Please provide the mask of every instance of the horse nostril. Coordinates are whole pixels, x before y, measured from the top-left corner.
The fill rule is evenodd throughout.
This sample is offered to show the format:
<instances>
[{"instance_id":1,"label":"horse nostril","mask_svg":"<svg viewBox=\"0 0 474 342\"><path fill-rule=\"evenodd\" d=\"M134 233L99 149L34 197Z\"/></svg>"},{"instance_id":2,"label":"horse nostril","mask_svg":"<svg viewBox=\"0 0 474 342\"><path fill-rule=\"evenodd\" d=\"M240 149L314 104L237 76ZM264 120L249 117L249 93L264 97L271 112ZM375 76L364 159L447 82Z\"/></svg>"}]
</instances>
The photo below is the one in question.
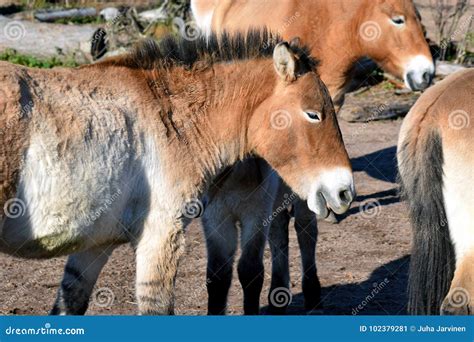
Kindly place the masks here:
<instances>
[{"instance_id":1,"label":"horse nostril","mask_svg":"<svg viewBox=\"0 0 474 342\"><path fill-rule=\"evenodd\" d=\"M418 88L416 84L413 79L413 72L409 72L406 76L407 81L408 85L411 90L417 90Z\"/></svg>"},{"instance_id":2,"label":"horse nostril","mask_svg":"<svg viewBox=\"0 0 474 342\"><path fill-rule=\"evenodd\" d=\"M339 197L341 202L346 205L350 203L351 203L352 199L353 199L351 191L347 190L343 190L339 192Z\"/></svg>"},{"instance_id":3,"label":"horse nostril","mask_svg":"<svg viewBox=\"0 0 474 342\"><path fill-rule=\"evenodd\" d=\"M425 71L422 76L424 83L426 83L427 85L431 85L430 84L432 80L432 75L429 71Z\"/></svg>"}]
</instances>

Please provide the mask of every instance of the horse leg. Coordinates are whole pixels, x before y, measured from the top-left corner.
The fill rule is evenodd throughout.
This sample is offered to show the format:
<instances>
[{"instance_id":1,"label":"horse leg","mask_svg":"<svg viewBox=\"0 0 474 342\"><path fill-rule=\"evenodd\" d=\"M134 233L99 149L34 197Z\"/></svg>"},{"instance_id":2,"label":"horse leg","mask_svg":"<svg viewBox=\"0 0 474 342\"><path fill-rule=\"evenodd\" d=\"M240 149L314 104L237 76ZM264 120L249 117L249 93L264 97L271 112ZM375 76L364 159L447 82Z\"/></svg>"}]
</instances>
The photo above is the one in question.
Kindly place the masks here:
<instances>
[{"instance_id":1,"label":"horse leg","mask_svg":"<svg viewBox=\"0 0 474 342\"><path fill-rule=\"evenodd\" d=\"M260 310L260 296L264 279L264 273L263 256L266 239L266 229L262 225L262 220L260 215L250 214L244 215L241 220L241 255L238 266L238 271L239 279L243 289L244 295L244 315L258 315ZM250 213L248 210L246 213Z\"/></svg>"},{"instance_id":2,"label":"horse leg","mask_svg":"<svg viewBox=\"0 0 474 342\"><path fill-rule=\"evenodd\" d=\"M301 255L303 274L302 286L306 310L313 310L319 308L321 297L321 286L317 274L317 270L315 258L316 256L317 230L317 222L315 214L311 212L304 201L298 201L294 204L295 212L295 228Z\"/></svg>"},{"instance_id":3,"label":"horse leg","mask_svg":"<svg viewBox=\"0 0 474 342\"><path fill-rule=\"evenodd\" d=\"M210 206L205 212L202 221L205 233L208 256L207 271L208 310L208 315L223 315L226 311L228 293L231 283L234 257L237 246L237 231L234 223L231 217L221 217L222 211L213 211ZM209 213L215 213L214 217Z\"/></svg>"},{"instance_id":4,"label":"horse leg","mask_svg":"<svg viewBox=\"0 0 474 342\"><path fill-rule=\"evenodd\" d=\"M136 252L136 293L139 313L144 315L174 314L174 284L180 257L184 251L184 229L181 221L171 221L167 224L158 219L148 218L143 230L135 244Z\"/></svg>"},{"instance_id":5,"label":"horse leg","mask_svg":"<svg viewBox=\"0 0 474 342\"><path fill-rule=\"evenodd\" d=\"M272 269L271 286L268 298L268 303L269 307L268 312L273 315L284 314L289 303L281 302L278 299L279 294L285 291L289 294L289 271L288 248L288 229L290 218L290 214L285 208L272 220L270 229L269 230L268 238L272 257Z\"/></svg>"},{"instance_id":6,"label":"horse leg","mask_svg":"<svg viewBox=\"0 0 474 342\"><path fill-rule=\"evenodd\" d=\"M458 160L457 154L446 153L445 158L443 186L443 193L450 238L454 248L456 264L454 274L450 289L441 306L441 314L456 315L474 315L474 217L473 213L474 207L474 196L471 191L466 191L466 189L472 189L472 184L474 184L472 177L472 163Z\"/></svg>"},{"instance_id":7,"label":"horse leg","mask_svg":"<svg viewBox=\"0 0 474 342\"><path fill-rule=\"evenodd\" d=\"M101 271L115 247L112 246L107 248L97 248L71 255L68 259L65 268L63 278L57 296L56 300L50 314L55 315L83 315L87 310L91 293Z\"/></svg>"},{"instance_id":8,"label":"horse leg","mask_svg":"<svg viewBox=\"0 0 474 342\"><path fill-rule=\"evenodd\" d=\"M443 302L441 308L441 314L446 315L474 315L474 271L473 267L474 263L474 250L473 250L459 261L456 268L449 292Z\"/></svg>"}]
</instances>

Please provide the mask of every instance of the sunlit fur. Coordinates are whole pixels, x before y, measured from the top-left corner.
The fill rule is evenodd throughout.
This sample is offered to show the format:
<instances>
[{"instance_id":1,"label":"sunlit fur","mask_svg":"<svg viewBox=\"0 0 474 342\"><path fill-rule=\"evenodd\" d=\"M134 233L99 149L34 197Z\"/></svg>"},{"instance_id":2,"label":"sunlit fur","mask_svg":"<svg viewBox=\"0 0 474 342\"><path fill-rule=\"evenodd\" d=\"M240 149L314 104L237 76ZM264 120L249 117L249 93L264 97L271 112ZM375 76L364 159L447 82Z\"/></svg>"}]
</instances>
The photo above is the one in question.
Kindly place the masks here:
<instances>
[{"instance_id":1,"label":"sunlit fur","mask_svg":"<svg viewBox=\"0 0 474 342\"><path fill-rule=\"evenodd\" d=\"M342 105L344 97L359 59L368 56L389 73L406 80L406 75L411 72L418 88L426 88L434 75L434 66L429 48L424 36L420 20L412 0L338 0L262 1L199 0L191 0L191 7L197 23L208 34L211 28L217 32L227 31L231 33L257 27L265 27L280 34L285 40L298 36L310 46L312 54L321 60L320 73L322 79L327 86L335 103L336 109ZM393 25L391 18L401 16L405 17L405 23L400 26ZM427 73L428 82L423 84L423 74ZM426 63L420 63L423 56Z\"/></svg>"},{"instance_id":2,"label":"sunlit fur","mask_svg":"<svg viewBox=\"0 0 474 342\"><path fill-rule=\"evenodd\" d=\"M474 91L474 69L469 69L452 75L434 86L422 95L405 119L401 129L398 147L398 161L402 193L408 204L410 217L413 229L413 248L411 258L409 281L409 297L408 310L412 314L474 314L474 195L472 191L474 184L474 154L472 148L474 141L474 101L472 95Z\"/></svg>"},{"instance_id":3,"label":"sunlit fur","mask_svg":"<svg viewBox=\"0 0 474 342\"><path fill-rule=\"evenodd\" d=\"M231 33L263 26L287 39L298 37L309 44L312 54L320 58L321 64L318 69L322 79L328 88L338 112L343 103L345 94L352 85L352 78L361 64L357 63L360 58L368 56L386 71L405 81L406 86L415 89L423 89L429 85L434 74L434 65L429 48L424 36L419 16L412 0L365 0L337 1L329 0L267 1L191 0L191 8L196 22L204 34L210 34L212 29L218 32L226 31ZM305 201L294 202L295 226L299 241L303 268L303 290L305 297L305 304L308 309L315 309L319 303L320 288L316 273L315 252L317 229L316 220L309 210ZM272 223L270 244L273 258L272 289L276 287L288 287L289 277L287 249L289 215L287 211L277 217ZM242 194L244 189L248 190L241 207L268 207L261 204L260 196L256 195L265 186L249 187L243 174L228 177L224 192L215 194L210 206L228 202L227 198L221 198L235 193ZM227 226L230 237L234 228L230 225L219 226L222 216L218 214L226 210L211 210L216 216L207 220L205 232L212 237L213 225L222 232ZM246 244L247 248L254 248L261 245L259 238L263 227L255 228L255 242ZM250 160L244 169L254 177L259 171L254 162ZM405 20L403 25L394 25L390 19L402 16ZM245 212L237 213L235 208L234 213L239 219L249 215ZM246 251L244 255L261 255L256 251ZM243 230L252 229L242 226Z\"/></svg>"},{"instance_id":4,"label":"sunlit fur","mask_svg":"<svg viewBox=\"0 0 474 342\"><path fill-rule=\"evenodd\" d=\"M320 173L334 167L350 167L330 98L315 69L316 62L306 54L304 47L282 42L264 32L254 32L244 36L204 39L191 42L169 38L159 44L145 42L129 55L74 69L38 70L0 62L0 166L0 207L5 209L0 214L0 251L21 257L44 258L70 254L53 314L83 314L94 284L115 245L131 242L136 254L136 293L139 313L144 314L167 314L173 312L174 282L179 259L184 247L185 203L199 198L219 172L250 155L257 155L268 161L301 197L309 196L308 190ZM292 127L284 131L272 128L271 113L284 107L292 119ZM316 127L301 116L302 107L313 107L327 118ZM13 211L12 200L22 207L22 212ZM330 150L322 149L316 146L331 146Z\"/></svg>"}]
</instances>

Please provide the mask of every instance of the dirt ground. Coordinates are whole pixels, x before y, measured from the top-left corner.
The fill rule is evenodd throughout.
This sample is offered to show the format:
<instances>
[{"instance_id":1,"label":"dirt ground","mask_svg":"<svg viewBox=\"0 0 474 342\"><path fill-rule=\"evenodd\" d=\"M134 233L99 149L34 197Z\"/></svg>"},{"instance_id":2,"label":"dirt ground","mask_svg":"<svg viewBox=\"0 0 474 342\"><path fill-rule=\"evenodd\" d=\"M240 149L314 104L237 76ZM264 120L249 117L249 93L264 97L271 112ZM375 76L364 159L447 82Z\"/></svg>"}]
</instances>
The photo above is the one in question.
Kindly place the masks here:
<instances>
[{"instance_id":1,"label":"dirt ground","mask_svg":"<svg viewBox=\"0 0 474 342\"><path fill-rule=\"evenodd\" d=\"M355 123L340 122L349 153L352 158L358 195L347 216L338 225L320 221L317 261L319 275L323 287L322 296L324 308L315 314L351 314L360 303L363 308L358 314L405 314L406 296L405 292L411 236L405 206L397 196L395 157L397 134L402 120ZM47 314L53 303L62 273L65 257L43 261L23 260L0 254L0 314L25 314L42 315ZM100 277L87 314L135 314L137 308L134 296L134 277L135 269L132 248L123 245L115 251ZM186 253L182 260L176 282L177 304L176 310L178 314L201 315L206 313L207 297L205 283L206 253L200 221L196 220L188 227ZM292 302L288 314L305 314L301 289L301 270L295 232L290 228L290 257ZM229 299L229 314L242 314L242 292L235 272ZM270 281L270 254L268 249L265 254L266 275L261 300L261 305L264 313ZM382 282L384 287L371 299L366 299Z\"/></svg>"},{"instance_id":2,"label":"dirt ground","mask_svg":"<svg viewBox=\"0 0 474 342\"><path fill-rule=\"evenodd\" d=\"M406 287L411 238L406 206L400 202L397 194L395 153L398 133L401 123L400 119L392 121L378 121L366 123L349 123L341 121L341 126L348 151L352 159L358 196L348 214L337 225L319 221L319 235L317 259L318 272L323 289L322 294L323 309L312 314L395 314L406 314ZM61 279L65 258L40 261L19 259L0 254L0 314L5 315L19 314L46 315L51 308ZM132 249L128 246L122 246L115 251L100 277L87 314L91 315L116 314L135 314L137 307L134 295L134 283L135 269ZM198 219L188 227L186 251L181 263L176 283L177 300L176 305L176 314L193 315L202 315L206 313L207 300L206 285L206 250L200 223ZM292 301L288 314L305 314L301 289L301 269L295 232L290 228L290 261ZM228 314L242 315L242 292L235 272L230 292ZM265 255L265 280L261 298L262 313L265 311L270 280L270 254L267 248ZM432 21L427 5L429 0L417 0L425 24L432 36ZM372 296L374 289L380 289L376 295ZM374 110L380 110L380 105L375 105ZM379 101L387 102L383 96Z\"/></svg>"}]
</instances>

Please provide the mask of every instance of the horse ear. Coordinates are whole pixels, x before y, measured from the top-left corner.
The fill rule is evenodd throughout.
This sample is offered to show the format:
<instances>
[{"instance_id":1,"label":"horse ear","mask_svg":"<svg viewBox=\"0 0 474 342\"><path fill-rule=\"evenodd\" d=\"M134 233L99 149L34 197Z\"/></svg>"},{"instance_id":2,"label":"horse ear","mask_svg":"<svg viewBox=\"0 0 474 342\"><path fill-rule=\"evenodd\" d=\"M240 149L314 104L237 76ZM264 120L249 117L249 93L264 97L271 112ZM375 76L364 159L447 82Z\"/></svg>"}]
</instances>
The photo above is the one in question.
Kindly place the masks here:
<instances>
[{"instance_id":1,"label":"horse ear","mask_svg":"<svg viewBox=\"0 0 474 342\"><path fill-rule=\"evenodd\" d=\"M300 37L294 37L294 39L293 37L289 43L289 45L291 48L295 48L295 49L300 47L301 45L301 41Z\"/></svg>"},{"instance_id":2,"label":"horse ear","mask_svg":"<svg viewBox=\"0 0 474 342\"><path fill-rule=\"evenodd\" d=\"M274 65L276 70L280 77L286 81L292 81L296 80L296 62L295 57L290 48L289 44L286 42L281 42L275 46L273 54Z\"/></svg>"}]
</instances>

